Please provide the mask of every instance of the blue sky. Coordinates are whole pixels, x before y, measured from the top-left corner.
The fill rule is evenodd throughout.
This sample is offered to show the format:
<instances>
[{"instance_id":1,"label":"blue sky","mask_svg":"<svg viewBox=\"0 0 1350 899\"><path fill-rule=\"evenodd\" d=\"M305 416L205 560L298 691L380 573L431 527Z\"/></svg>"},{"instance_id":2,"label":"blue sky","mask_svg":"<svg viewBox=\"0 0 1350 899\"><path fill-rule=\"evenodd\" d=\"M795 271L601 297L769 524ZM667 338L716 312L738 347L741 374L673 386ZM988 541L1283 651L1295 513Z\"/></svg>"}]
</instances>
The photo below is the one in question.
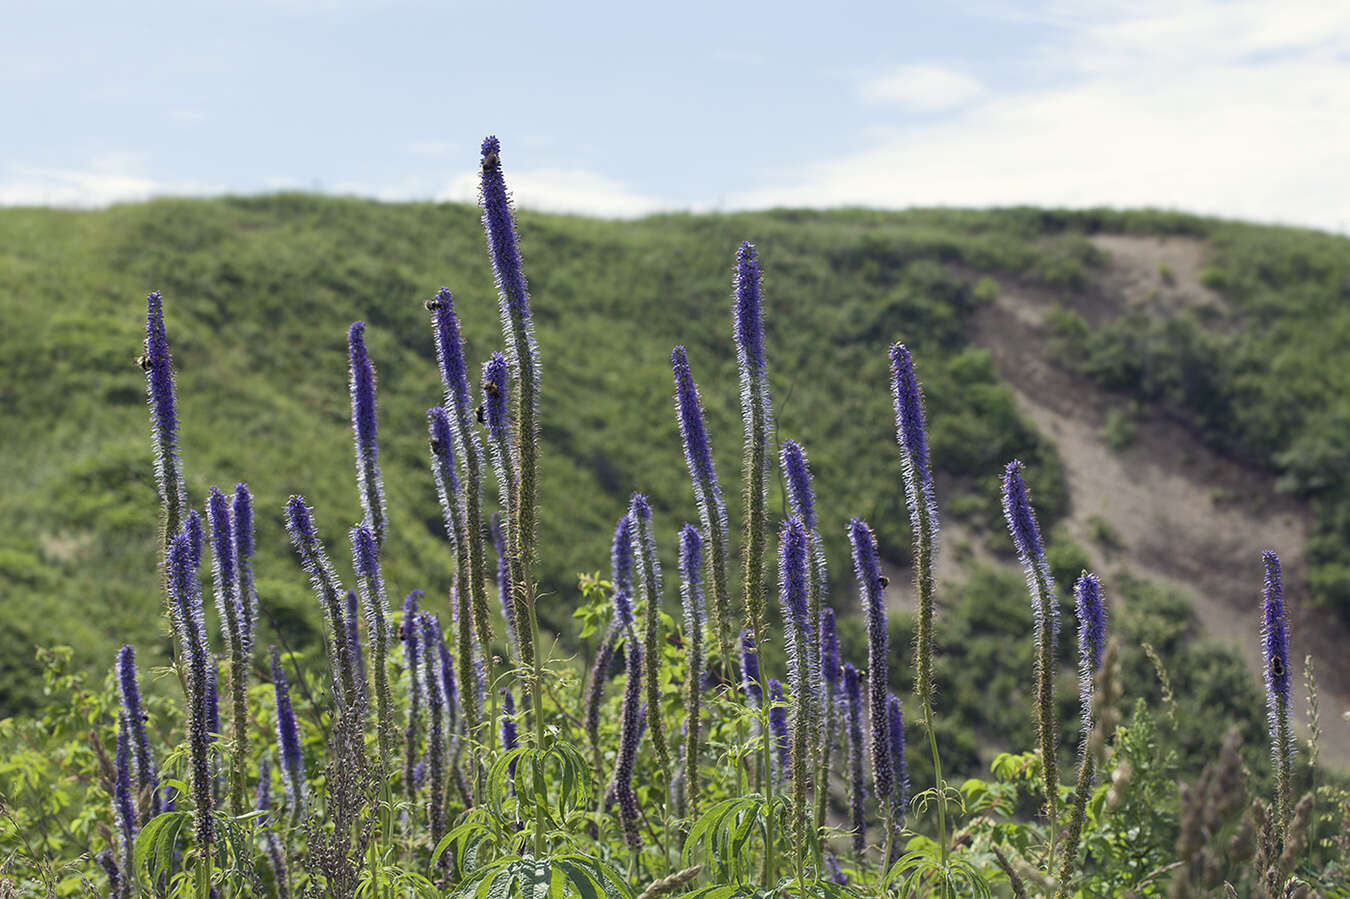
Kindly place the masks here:
<instances>
[{"instance_id":1,"label":"blue sky","mask_svg":"<svg viewBox=\"0 0 1350 899\"><path fill-rule=\"evenodd\" d=\"M1350 226L1350 5L1336 0L1027 2L646 4L395 2L372 0L240 0L227 4L54 2L7 6L0 49L0 204L98 205L156 195L311 189L390 199L472 199L478 141L489 132L502 138L505 170L521 205L611 217L656 211L821 206L1151 205L1346 231Z\"/></svg>"}]
</instances>

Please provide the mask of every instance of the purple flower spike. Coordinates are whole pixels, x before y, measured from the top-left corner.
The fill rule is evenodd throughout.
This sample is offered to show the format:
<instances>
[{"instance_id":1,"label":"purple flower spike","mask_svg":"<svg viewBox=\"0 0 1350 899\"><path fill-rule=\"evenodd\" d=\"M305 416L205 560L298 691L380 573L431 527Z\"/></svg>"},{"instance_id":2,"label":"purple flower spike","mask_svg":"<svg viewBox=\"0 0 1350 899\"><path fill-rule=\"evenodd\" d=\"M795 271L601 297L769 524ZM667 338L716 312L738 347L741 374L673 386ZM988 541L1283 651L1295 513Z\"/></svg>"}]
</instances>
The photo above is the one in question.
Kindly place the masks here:
<instances>
[{"instance_id":1,"label":"purple flower spike","mask_svg":"<svg viewBox=\"0 0 1350 899\"><path fill-rule=\"evenodd\" d=\"M446 397L446 404L455 409L457 414L468 415L471 405L467 370L463 353L463 340L455 312L453 294L446 288L442 287L434 299L427 304L432 310L436 351Z\"/></svg>"},{"instance_id":2,"label":"purple flower spike","mask_svg":"<svg viewBox=\"0 0 1350 899\"><path fill-rule=\"evenodd\" d=\"M734 311L735 338L742 367L747 368L753 379L763 378L765 366L760 275L756 247L748 242L743 242L738 249L734 289L735 298Z\"/></svg>"},{"instance_id":3,"label":"purple flower spike","mask_svg":"<svg viewBox=\"0 0 1350 899\"><path fill-rule=\"evenodd\" d=\"M849 738L848 771L850 818L853 835L853 847L856 852L861 853L865 846L864 788L863 781L863 753L862 702L858 670L850 663L842 665L846 727Z\"/></svg>"},{"instance_id":4,"label":"purple flower spike","mask_svg":"<svg viewBox=\"0 0 1350 899\"><path fill-rule=\"evenodd\" d=\"M138 793L150 788L152 797L151 818L161 811L161 796L158 790L158 774L154 764L145 726L146 714L142 705L134 649L130 644L124 644L118 652L116 663L116 671L123 715L130 724Z\"/></svg>"},{"instance_id":5,"label":"purple flower spike","mask_svg":"<svg viewBox=\"0 0 1350 899\"><path fill-rule=\"evenodd\" d=\"M769 714L769 724L772 740L774 770L773 774L775 782L781 784L790 776L792 761L787 709L782 684L775 678L770 678L768 685L771 704Z\"/></svg>"},{"instance_id":6,"label":"purple flower spike","mask_svg":"<svg viewBox=\"0 0 1350 899\"><path fill-rule=\"evenodd\" d=\"M225 497L218 487L211 487L207 504L207 517L210 528L213 557L213 577L215 601L223 632L232 644L241 639L243 630L243 609L239 599L235 550L234 531Z\"/></svg>"},{"instance_id":7,"label":"purple flower spike","mask_svg":"<svg viewBox=\"0 0 1350 899\"><path fill-rule=\"evenodd\" d=\"M294 811L298 811L304 803L306 791L305 772L297 721L292 706L288 685L282 668L278 648L269 646L271 672L274 688L277 738L281 762L282 779L288 806Z\"/></svg>"},{"instance_id":8,"label":"purple flower spike","mask_svg":"<svg viewBox=\"0 0 1350 899\"><path fill-rule=\"evenodd\" d=\"M118 828L118 840L122 855L122 868L129 873L135 870L132 851L137 829L131 778L131 722L123 711L119 716L116 744L114 798L113 806Z\"/></svg>"},{"instance_id":9,"label":"purple flower spike","mask_svg":"<svg viewBox=\"0 0 1350 899\"><path fill-rule=\"evenodd\" d=\"M350 365L349 380L357 475L365 523L371 530L377 542L382 546L386 535L387 508L378 460L376 387L375 371L368 354L364 339L365 323L358 321L351 325L348 334L349 358Z\"/></svg>"},{"instance_id":10,"label":"purple flower spike","mask_svg":"<svg viewBox=\"0 0 1350 899\"><path fill-rule=\"evenodd\" d=\"M613 537L611 554L612 566L612 582L616 590L621 590L630 594L633 587L632 576L633 562L631 516L626 513L617 522Z\"/></svg>"},{"instance_id":11,"label":"purple flower spike","mask_svg":"<svg viewBox=\"0 0 1350 899\"><path fill-rule=\"evenodd\" d=\"M480 188L480 202L483 212L483 222L496 281L501 297L504 311L528 323L530 316L529 297L517 243L515 221L500 164L500 143L494 135L483 140Z\"/></svg>"},{"instance_id":12,"label":"purple flower spike","mask_svg":"<svg viewBox=\"0 0 1350 899\"><path fill-rule=\"evenodd\" d=\"M635 853L641 850L641 838L639 826L639 810L633 780L637 752L643 729L642 702L642 655L634 640L630 642L625 652L627 676L623 697L619 747L611 784L611 788L619 806L621 823L624 830L626 842L631 852Z\"/></svg>"},{"instance_id":13,"label":"purple flower spike","mask_svg":"<svg viewBox=\"0 0 1350 899\"><path fill-rule=\"evenodd\" d=\"M703 540L697 529L691 524L685 523L680 532L680 551L679 560L682 582L682 601L684 608L686 629L692 632L697 627L701 627L706 621L706 611L704 606L702 565L703 561Z\"/></svg>"},{"instance_id":14,"label":"purple flower spike","mask_svg":"<svg viewBox=\"0 0 1350 899\"><path fill-rule=\"evenodd\" d=\"M501 714L501 737L502 751L507 752L516 749L519 745L514 697L510 689L504 687L501 691L503 702ZM508 777L513 783L517 760L513 759L508 766Z\"/></svg>"},{"instance_id":15,"label":"purple flower spike","mask_svg":"<svg viewBox=\"0 0 1350 899\"><path fill-rule=\"evenodd\" d=\"M825 860L831 881L832 882L839 885L846 885L849 881L848 876L844 874L840 868L837 858L832 854L826 853Z\"/></svg>"},{"instance_id":16,"label":"purple flower spike","mask_svg":"<svg viewBox=\"0 0 1350 899\"><path fill-rule=\"evenodd\" d=\"M1038 564L1044 560L1044 548L1039 527L1022 474L1023 464L1018 460L1013 460L1006 466L1002 493L1003 511L1017 552L1024 565Z\"/></svg>"},{"instance_id":17,"label":"purple flower spike","mask_svg":"<svg viewBox=\"0 0 1350 899\"><path fill-rule=\"evenodd\" d=\"M447 730L444 726L444 714L446 703L442 680L433 673L437 669L436 646L441 639L439 623L434 616L424 612L418 616L426 675L423 679L430 722L427 746L430 785L428 805L432 836L438 840L445 827L444 812L444 756Z\"/></svg>"},{"instance_id":18,"label":"purple flower spike","mask_svg":"<svg viewBox=\"0 0 1350 899\"><path fill-rule=\"evenodd\" d=\"M742 685L748 699L752 706L758 706L763 698L761 683L761 674L756 642L753 632L748 629L742 629L740 636L741 649L740 658L740 664L742 676Z\"/></svg>"},{"instance_id":19,"label":"purple flower spike","mask_svg":"<svg viewBox=\"0 0 1350 899\"><path fill-rule=\"evenodd\" d=\"M884 806L891 794L893 786L893 774L887 740L888 630L876 541L871 528L861 519L855 518L850 522L849 531L855 569L867 624L869 650L868 673L868 704L871 729L871 756L876 793Z\"/></svg>"},{"instance_id":20,"label":"purple flower spike","mask_svg":"<svg viewBox=\"0 0 1350 899\"><path fill-rule=\"evenodd\" d=\"M783 468L786 477L788 498L794 516L800 517L808 531L815 531L817 527L815 502L809 465L805 452L796 441L786 440L783 444L781 452Z\"/></svg>"},{"instance_id":21,"label":"purple flower spike","mask_svg":"<svg viewBox=\"0 0 1350 899\"><path fill-rule=\"evenodd\" d=\"M254 632L258 607L251 562L255 547L252 497L246 484L241 482L236 484L231 510L238 569L239 597L243 613L241 639L243 651L246 657L251 654L254 642Z\"/></svg>"},{"instance_id":22,"label":"purple flower spike","mask_svg":"<svg viewBox=\"0 0 1350 899\"><path fill-rule=\"evenodd\" d=\"M672 367L675 381L677 414L687 463L693 477L699 506L708 501L720 499L720 490L717 486L717 477L707 434L703 409L698 390L693 379L684 346L676 346L672 352ZM712 497L706 493L709 484L712 488Z\"/></svg>"},{"instance_id":23,"label":"purple flower spike","mask_svg":"<svg viewBox=\"0 0 1350 899\"><path fill-rule=\"evenodd\" d=\"M1083 730L1085 739L1092 720L1092 696L1106 641L1106 611L1101 594L1100 582L1095 574L1084 571L1074 585L1074 591L1078 621L1079 673Z\"/></svg>"},{"instance_id":24,"label":"purple flower spike","mask_svg":"<svg viewBox=\"0 0 1350 899\"><path fill-rule=\"evenodd\" d=\"M167 535L171 538L179 526L186 495L178 444L175 385L164 320L161 294L157 290L147 295L147 307L145 353L141 361L146 374L147 394L151 412L152 438L155 452L154 466L160 497L165 506Z\"/></svg>"},{"instance_id":25,"label":"purple flower spike","mask_svg":"<svg viewBox=\"0 0 1350 899\"><path fill-rule=\"evenodd\" d=\"M811 649L814 645L814 624L808 612L808 559L809 537L802 519L794 517L783 523L780 532L779 560L780 574L780 602L782 606L785 628L789 636L786 642L789 678L794 693L801 698L814 694L817 689L817 661ZM799 727L805 726L805 722L798 722Z\"/></svg>"},{"instance_id":26,"label":"purple flower spike","mask_svg":"<svg viewBox=\"0 0 1350 899\"><path fill-rule=\"evenodd\" d=\"M923 401L910 354L905 345L897 343L890 348L892 371L892 389L898 441L904 453L905 465L912 470L912 474L906 473L906 480L913 478L920 489L931 497L931 473Z\"/></svg>"},{"instance_id":27,"label":"purple flower spike","mask_svg":"<svg viewBox=\"0 0 1350 899\"><path fill-rule=\"evenodd\" d=\"M1291 764L1295 754L1295 745L1290 714L1290 674L1287 612L1283 601L1281 563L1275 552L1265 551L1262 555L1265 574L1263 597L1263 621L1261 633L1272 756L1276 778L1277 808L1277 832L1281 840L1290 817Z\"/></svg>"},{"instance_id":28,"label":"purple flower spike","mask_svg":"<svg viewBox=\"0 0 1350 899\"><path fill-rule=\"evenodd\" d=\"M458 496L460 489L456 465L455 446L450 420L444 407L436 406L427 410L429 438L435 463L433 470L443 511L453 508L454 498ZM452 525L447 521L447 528L453 536Z\"/></svg>"}]
</instances>

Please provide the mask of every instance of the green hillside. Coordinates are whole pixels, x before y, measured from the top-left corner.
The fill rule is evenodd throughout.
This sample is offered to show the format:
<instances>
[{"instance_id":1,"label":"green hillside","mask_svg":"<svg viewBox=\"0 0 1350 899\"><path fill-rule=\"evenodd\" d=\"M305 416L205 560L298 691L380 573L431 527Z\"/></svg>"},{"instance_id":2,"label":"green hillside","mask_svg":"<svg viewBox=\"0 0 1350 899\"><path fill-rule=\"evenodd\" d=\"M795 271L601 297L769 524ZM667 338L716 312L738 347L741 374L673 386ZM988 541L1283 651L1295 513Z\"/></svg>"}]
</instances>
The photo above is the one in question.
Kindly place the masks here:
<instances>
[{"instance_id":1,"label":"green hillside","mask_svg":"<svg viewBox=\"0 0 1350 899\"><path fill-rule=\"evenodd\" d=\"M1054 446L1020 416L987 353L968 342L968 321L998 288L986 275L1066 292L1082 288L1103 257L1084 236L1097 231L1200 235L1213 242L1212 283L1233 300L1231 319L1211 330L1198 318L1120 322L1095 332L1065 315L1057 353L1098 381L1189 418L1216 446L1282 472L1291 487L1314 496L1318 527L1310 575L1321 599L1349 608L1350 495L1340 474L1350 452L1346 340L1350 332L1350 243L1330 236L1155 213L852 211L670 216L621 223L525 213L520 226L543 360L542 567L544 621L562 622L576 606L576 573L608 569L608 534L633 489L651 496L667 566L673 566L675 529L696 516L671 405L670 347L685 343L707 406L718 467L737 521L741 430L730 328L730 270L738 241L757 242L765 274L768 344L779 437L798 438L810 453L842 605L849 594L843 523L852 514L869 519L889 559L903 565L910 541L897 469L885 347L898 338L911 346L925 382L942 512L1005 553L995 485L1003 462L1023 458L1047 529L1064 512L1067 495ZM386 566L392 592L419 588L444 598L453 569L427 464L424 411L440 398L425 300L442 284L454 290L474 366L500 342L495 295L476 209L459 205L389 204L289 194L261 197L161 201L94 212L0 209L0 304L5 372L0 389L0 604L0 715L28 708L40 691L33 647L71 644L79 661L103 670L120 642L135 641L148 662L167 657L155 563L157 515L140 353L146 291L162 290L178 376L184 458L192 501L199 506L209 485L248 481L259 506L259 594L293 642L311 642L318 613L280 525L285 497L301 491L313 502L339 568L347 568L345 529L359 517L346 396L345 329L363 318L380 379L382 459L392 523ZM1023 614L1015 580L977 569L971 588L978 596L1005 592L1015 610L964 609L950 621L958 666L978 667L980 638L997 654L990 616ZM1165 597L1137 604L1138 631L1177 651L1189 628L1182 603ZM982 683L955 684L948 699L972 715L987 701ZM1088 561L1075 546L1062 545L1056 563L1068 579ZM1254 691L1222 694L1259 730ZM1205 675L1219 685L1236 676L1236 663L1208 660ZM989 688L1011 697L1019 688L1010 683ZM1141 341L1153 362L1140 372Z\"/></svg>"}]
</instances>

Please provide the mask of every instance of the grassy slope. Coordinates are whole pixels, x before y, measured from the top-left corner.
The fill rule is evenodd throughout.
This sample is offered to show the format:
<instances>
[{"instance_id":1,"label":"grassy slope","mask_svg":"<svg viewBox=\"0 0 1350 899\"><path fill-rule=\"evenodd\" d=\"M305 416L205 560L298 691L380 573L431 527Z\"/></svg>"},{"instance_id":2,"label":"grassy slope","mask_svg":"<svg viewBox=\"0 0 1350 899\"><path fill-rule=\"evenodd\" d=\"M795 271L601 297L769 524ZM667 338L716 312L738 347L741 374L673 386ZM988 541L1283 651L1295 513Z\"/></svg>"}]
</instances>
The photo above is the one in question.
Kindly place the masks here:
<instances>
[{"instance_id":1,"label":"grassy slope","mask_svg":"<svg viewBox=\"0 0 1350 899\"><path fill-rule=\"evenodd\" d=\"M474 366L499 344L495 297L474 209L450 205L388 205L283 194L264 198L158 202L91 213L0 210L0 306L5 318L0 414L9 423L0 435L0 604L1 714L34 699L30 647L61 642L100 668L123 639L163 653L154 547L156 509L138 355L146 290L163 289L178 372L189 489L198 504L209 484L248 480L259 502L259 583L263 600L302 641L315 621L314 606L279 525L285 495L302 491L313 500L341 568L346 554L344 530L358 516L345 393L345 327L363 317L380 376L383 461L393 525L388 561L391 591L419 587L444 597L451 566L427 469L423 412L440 394L422 300L444 283L456 292ZM1046 525L1063 509L1064 489L1052 449L1020 418L984 353L966 345L963 324L979 300L971 281L951 271L1012 273L1036 282L1073 288L1096 256L1079 232L1094 229L1210 233L1235 278L1243 255L1230 249L1268 231L1172 215L1010 212L800 213L658 217L629 224L526 214L521 226L544 363L543 578L558 598L544 600L545 618L560 622L573 607L575 572L607 568L607 534L633 488L651 495L668 567L678 523L695 515L671 410L668 350L685 342L705 396L719 469L737 518L740 430L729 328L729 271L737 241L757 241L766 273L770 359L781 436L799 437L811 453L837 584L847 583L843 519L860 513L875 525L887 555L903 561L908 540L891 427L885 346L897 338L912 345L926 383L945 515L997 530L996 478L1002 462L1016 454L1033 464L1032 483ZM1022 719L997 710L1021 699L1012 665L992 665L1006 644L998 629L1027 611L1016 582L981 575L966 596L997 597L955 610L950 618L952 735L973 755L975 738L957 722L981 718L1004 734ZM1174 602L1140 603L1138 630L1160 645L1187 642ZM1278 231L1291 249L1337 243L1321 236ZM1216 662L1210 687L1241 677L1231 662ZM1311 320L1293 313L1278 320L1288 340ZM1065 547L1061 567L1070 579L1082 561ZM1305 304L1323 303L1315 283L1303 278ZM1187 411L1186 395L1153 397ZM1246 725L1259 733L1259 707Z\"/></svg>"}]
</instances>

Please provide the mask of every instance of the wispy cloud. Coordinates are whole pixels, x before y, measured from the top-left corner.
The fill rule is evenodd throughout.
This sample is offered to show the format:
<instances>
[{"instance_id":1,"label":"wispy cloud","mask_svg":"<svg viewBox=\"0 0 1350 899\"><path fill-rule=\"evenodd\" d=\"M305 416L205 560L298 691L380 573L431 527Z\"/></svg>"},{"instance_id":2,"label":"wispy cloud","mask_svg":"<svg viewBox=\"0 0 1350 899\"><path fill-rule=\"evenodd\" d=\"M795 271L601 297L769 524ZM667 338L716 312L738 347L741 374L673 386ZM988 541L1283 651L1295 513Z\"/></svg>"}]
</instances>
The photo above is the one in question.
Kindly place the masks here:
<instances>
[{"instance_id":1,"label":"wispy cloud","mask_svg":"<svg viewBox=\"0 0 1350 899\"><path fill-rule=\"evenodd\" d=\"M187 181L160 181L121 169L105 162L83 170L58 169L15 165L8 168L0 179L0 205L47 206L82 208L101 207L120 202L140 201L159 196L201 195L219 193L225 190L221 185Z\"/></svg>"},{"instance_id":2,"label":"wispy cloud","mask_svg":"<svg viewBox=\"0 0 1350 899\"><path fill-rule=\"evenodd\" d=\"M858 92L863 100L872 103L896 103L919 111L933 111L947 109L967 103L981 96L985 91L983 85L970 75L953 69L929 65L910 65L897 68L878 76L866 79L859 85Z\"/></svg>"},{"instance_id":3,"label":"wispy cloud","mask_svg":"<svg viewBox=\"0 0 1350 899\"><path fill-rule=\"evenodd\" d=\"M1009 204L1157 206L1343 230L1350 224L1350 168L1343 157L1350 144L1350 63L1342 51L1350 42L1350 6L1309 2L1221 4L1192 0L1180 4L1134 3L1096 7L1090 19L1074 8L1048 5L1037 13L1054 28L1054 45L1035 49L1028 64L1052 86L1018 91L991 89L975 101L946 115L906 123L873 118L879 134L869 148L793 172L782 171L766 185L733 198L733 205L754 208L777 205L1005 205Z\"/></svg>"},{"instance_id":4,"label":"wispy cloud","mask_svg":"<svg viewBox=\"0 0 1350 899\"><path fill-rule=\"evenodd\" d=\"M520 207L545 211L583 214L609 218L630 218L669 208L673 205L656 197L642 193L607 177L583 170L536 169L508 172L508 183L515 201ZM472 173L455 177L437 196L438 201L476 202L478 187L478 175Z\"/></svg>"}]
</instances>

